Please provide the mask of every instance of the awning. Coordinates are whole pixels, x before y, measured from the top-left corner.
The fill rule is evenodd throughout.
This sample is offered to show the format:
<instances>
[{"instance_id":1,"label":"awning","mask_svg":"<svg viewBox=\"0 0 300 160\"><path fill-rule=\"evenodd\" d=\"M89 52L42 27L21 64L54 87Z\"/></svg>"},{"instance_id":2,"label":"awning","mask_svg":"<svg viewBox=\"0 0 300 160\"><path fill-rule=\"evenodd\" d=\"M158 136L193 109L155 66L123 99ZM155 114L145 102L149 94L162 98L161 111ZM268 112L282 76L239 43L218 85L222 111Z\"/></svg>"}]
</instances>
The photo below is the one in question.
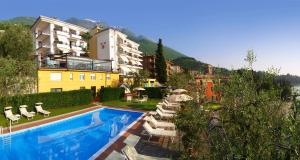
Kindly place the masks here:
<instances>
[{"instance_id":1,"label":"awning","mask_svg":"<svg viewBox=\"0 0 300 160\"><path fill-rule=\"evenodd\" d=\"M131 60L131 62L133 65L137 65L139 63L135 62L137 61Z\"/></svg>"},{"instance_id":2,"label":"awning","mask_svg":"<svg viewBox=\"0 0 300 160\"><path fill-rule=\"evenodd\" d=\"M131 72L131 71L128 67L122 66L119 67L125 72Z\"/></svg>"},{"instance_id":3,"label":"awning","mask_svg":"<svg viewBox=\"0 0 300 160\"><path fill-rule=\"evenodd\" d=\"M138 65L142 66L142 63L140 61L136 61Z\"/></svg>"},{"instance_id":4,"label":"awning","mask_svg":"<svg viewBox=\"0 0 300 160\"><path fill-rule=\"evenodd\" d=\"M64 37L65 36L60 36L58 35L57 37L59 41L63 42L64 43L69 43L69 42L68 38Z\"/></svg>"},{"instance_id":5,"label":"awning","mask_svg":"<svg viewBox=\"0 0 300 160\"><path fill-rule=\"evenodd\" d=\"M129 61L126 56L122 55L120 55L120 57L124 62L128 63Z\"/></svg>"},{"instance_id":6,"label":"awning","mask_svg":"<svg viewBox=\"0 0 300 160\"><path fill-rule=\"evenodd\" d=\"M71 51L69 49L63 48L58 47L58 49L62 51L64 53L69 53Z\"/></svg>"}]
</instances>

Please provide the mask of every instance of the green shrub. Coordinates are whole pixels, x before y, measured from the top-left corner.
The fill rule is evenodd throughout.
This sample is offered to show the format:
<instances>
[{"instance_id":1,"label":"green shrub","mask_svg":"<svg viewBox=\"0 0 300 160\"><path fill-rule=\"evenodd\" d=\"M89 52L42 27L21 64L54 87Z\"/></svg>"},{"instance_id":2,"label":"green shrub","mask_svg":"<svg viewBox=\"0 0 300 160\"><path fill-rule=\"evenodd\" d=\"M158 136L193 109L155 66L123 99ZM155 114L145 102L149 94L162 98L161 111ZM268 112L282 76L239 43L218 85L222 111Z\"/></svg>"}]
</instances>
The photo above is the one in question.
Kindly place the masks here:
<instances>
[{"instance_id":1,"label":"green shrub","mask_svg":"<svg viewBox=\"0 0 300 160\"><path fill-rule=\"evenodd\" d=\"M4 109L4 107L8 106L12 106L13 108L13 112L18 114L19 110L18 109L20 105L28 105L28 110L31 111L35 110L34 107L35 103L39 102L43 102L43 107L45 110L48 109L64 107L70 107L74 106L90 104L92 100L92 94L91 90L87 89L83 90L78 90L70 91L58 92L54 93L54 92L45 93L31 94L19 96L5 97L1 97L0 100L0 113L3 113Z\"/></svg>"},{"instance_id":2,"label":"green shrub","mask_svg":"<svg viewBox=\"0 0 300 160\"><path fill-rule=\"evenodd\" d=\"M107 88L101 88L99 92L98 91L98 95L99 97L101 102L114 100L118 100L124 97L125 89L123 88L113 88L109 87Z\"/></svg>"},{"instance_id":3,"label":"green shrub","mask_svg":"<svg viewBox=\"0 0 300 160\"><path fill-rule=\"evenodd\" d=\"M160 99L164 96L164 92L161 88L155 87L148 87L144 88L147 89L141 94L145 94L148 95L149 98L153 98Z\"/></svg>"}]
</instances>

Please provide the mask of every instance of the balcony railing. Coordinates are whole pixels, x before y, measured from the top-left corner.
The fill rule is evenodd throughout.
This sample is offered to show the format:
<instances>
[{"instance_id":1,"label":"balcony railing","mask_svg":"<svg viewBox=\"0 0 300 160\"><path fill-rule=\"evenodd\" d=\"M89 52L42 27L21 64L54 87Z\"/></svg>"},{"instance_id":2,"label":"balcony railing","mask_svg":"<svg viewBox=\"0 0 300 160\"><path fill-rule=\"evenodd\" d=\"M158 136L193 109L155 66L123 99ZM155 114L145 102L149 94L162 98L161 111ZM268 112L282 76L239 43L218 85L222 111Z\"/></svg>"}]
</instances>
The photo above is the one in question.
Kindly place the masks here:
<instances>
[{"instance_id":1,"label":"balcony railing","mask_svg":"<svg viewBox=\"0 0 300 160\"><path fill-rule=\"evenodd\" d=\"M61 57L56 59L54 58L50 59L50 57L48 57L44 60L40 62L40 68L49 68L74 70L85 70L98 71L102 71L111 72L112 70L112 65L111 61L100 60L96 60L88 58L71 56L67 56L63 57L64 56Z\"/></svg>"},{"instance_id":2,"label":"balcony railing","mask_svg":"<svg viewBox=\"0 0 300 160\"><path fill-rule=\"evenodd\" d=\"M71 46L71 49L78 51L82 51L83 50L82 47L76 46Z\"/></svg>"},{"instance_id":3,"label":"balcony railing","mask_svg":"<svg viewBox=\"0 0 300 160\"><path fill-rule=\"evenodd\" d=\"M69 37L70 36L69 32L64 31L56 30L56 34L59 35L65 36Z\"/></svg>"},{"instance_id":4,"label":"balcony railing","mask_svg":"<svg viewBox=\"0 0 300 160\"><path fill-rule=\"evenodd\" d=\"M77 39L79 39L80 41L81 37L82 36L74 34L70 34L70 38Z\"/></svg>"}]
</instances>

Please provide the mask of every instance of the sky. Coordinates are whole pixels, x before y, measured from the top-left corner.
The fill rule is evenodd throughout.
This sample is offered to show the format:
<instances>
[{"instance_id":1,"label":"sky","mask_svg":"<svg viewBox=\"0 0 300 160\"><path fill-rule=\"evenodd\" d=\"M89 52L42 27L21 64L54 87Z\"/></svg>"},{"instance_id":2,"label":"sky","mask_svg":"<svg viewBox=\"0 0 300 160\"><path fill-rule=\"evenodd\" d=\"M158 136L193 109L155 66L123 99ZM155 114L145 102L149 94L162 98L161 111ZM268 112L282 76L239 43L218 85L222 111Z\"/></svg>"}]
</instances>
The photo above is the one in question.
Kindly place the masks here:
<instances>
[{"instance_id":1,"label":"sky","mask_svg":"<svg viewBox=\"0 0 300 160\"><path fill-rule=\"evenodd\" d=\"M153 40L157 41L158 38L162 38L164 44L187 55L215 66L225 67L229 69L241 67L245 65L244 59L249 49L253 49L258 61L254 64L255 70L266 70L273 67L279 69L281 74L289 73L300 76L300 0L146 0L48 0L32 0L28 1L12 0L3 0L0 5L0 20L8 19L18 16L37 16L41 15L57 17L63 20L72 17L87 19L91 19L105 22L112 26L124 27L129 29L138 34L143 35Z\"/></svg>"}]
</instances>

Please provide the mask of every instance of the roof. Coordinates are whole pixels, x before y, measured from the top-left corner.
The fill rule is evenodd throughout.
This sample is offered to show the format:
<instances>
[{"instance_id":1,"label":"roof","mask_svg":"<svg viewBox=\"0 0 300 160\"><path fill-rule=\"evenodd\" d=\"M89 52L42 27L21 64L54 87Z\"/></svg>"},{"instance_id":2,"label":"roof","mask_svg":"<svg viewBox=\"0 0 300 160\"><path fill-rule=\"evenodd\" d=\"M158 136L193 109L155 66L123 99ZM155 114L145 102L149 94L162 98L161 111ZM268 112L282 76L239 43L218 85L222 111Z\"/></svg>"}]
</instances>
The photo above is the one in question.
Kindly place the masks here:
<instances>
[{"instance_id":1,"label":"roof","mask_svg":"<svg viewBox=\"0 0 300 160\"><path fill-rule=\"evenodd\" d=\"M89 30L89 29L76 25L69 23L66 22L58 19L44 16L40 15L42 16L39 16L31 27L31 29L35 28L38 23L41 22L46 22L59 25L64 26L66 26L70 28L71 29L78 30L82 32L88 32Z\"/></svg>"},{"instance_id":2,"label":"roof","mask_svg":"<svg viewBox=\"0 0 300 160\"><path fill-rule=\"evenodd\" d=\"M140 44L136 42L129 39L128 40L128 36L120 31L120 30L117 29L112 27L108 27L108 28L103 29L99 32L94 35L96 35L109 30L112 30L117 32L126 38L128 42L129 41L131 43L133 43L138 46L140 46Z\"/></svg>"}]
</instances>

